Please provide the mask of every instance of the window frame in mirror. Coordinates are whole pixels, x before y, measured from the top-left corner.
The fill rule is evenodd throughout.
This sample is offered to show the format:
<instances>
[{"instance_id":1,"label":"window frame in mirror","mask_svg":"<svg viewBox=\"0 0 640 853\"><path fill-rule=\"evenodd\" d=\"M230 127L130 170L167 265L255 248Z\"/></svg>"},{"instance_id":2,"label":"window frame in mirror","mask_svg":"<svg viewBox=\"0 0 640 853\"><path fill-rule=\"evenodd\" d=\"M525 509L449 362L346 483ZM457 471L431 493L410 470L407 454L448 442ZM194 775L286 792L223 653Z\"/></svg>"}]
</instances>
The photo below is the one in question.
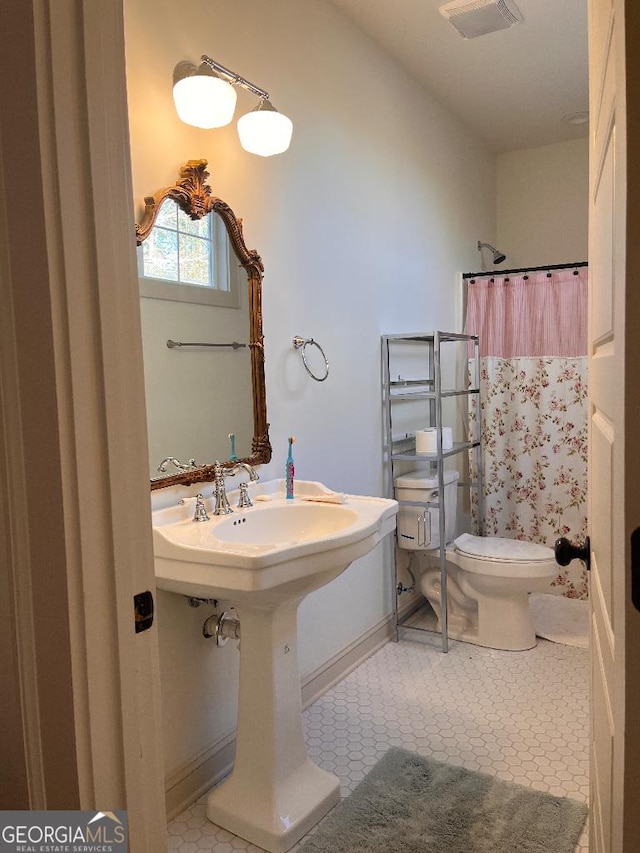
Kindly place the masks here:
<instances>
[{"instance_id":1,"label":"window frame in mirror","mask_svg":"<svg viewBox=\"0 0 640 853\"><path fill-rule=\"evenodd\" d=\"M262 303L262 283L264 268L261 258L257 251L248 249L243 238L242 220L237 217L227 203L213 195L206 181L209 176L206 159L189 161L179 169L179 180L172 186L163 188L151 196L145 197L145 208L141 222L135 225L136 245L140 246L150 234L161 206L166 199L172 199L191 219L200 219L213 212L217 213L223 221L235 255L247 274L249 311L249 339L254 430L251 455L237 459L253 466L268 463L272 455L267 418L264 361L264 345ZM189 471L182 471L149 481L152 490L178 485L186 485L213 480L213 459L211 464ZM236 462L220 460L224 467L232 467Z\"/></svg>"},{"instance_id":2,"label":"window frame in mirror","mask_svg":"<svg viewBox=\"0 0 640 853\"><path fill-rule=\"evenodd\" d=\"M209 270L209 282L205 284L196 284L183 280L179 272L179 278L160 277L147 274L142 243L138 246L139 291L142 297L162 300L231 308L239 308L240 303L236 277L230 275L230 260L228 256L231 252L226 225L220 216L216 216L207 223L208 232L203 239L210 245ZM148 238L153 234L155 228L164 228L159 223L160 212L167 203L173 204L177 209L181 210L174 199L167 197L158 206L153 227L149 233ZM176 240L175 253L177 262L180 255L179 242ZM220 287L220 270L224 275L226 287ZM175 232L179 239L180 231L179 222L176 222Z\"/></svg>"}]
</instances>

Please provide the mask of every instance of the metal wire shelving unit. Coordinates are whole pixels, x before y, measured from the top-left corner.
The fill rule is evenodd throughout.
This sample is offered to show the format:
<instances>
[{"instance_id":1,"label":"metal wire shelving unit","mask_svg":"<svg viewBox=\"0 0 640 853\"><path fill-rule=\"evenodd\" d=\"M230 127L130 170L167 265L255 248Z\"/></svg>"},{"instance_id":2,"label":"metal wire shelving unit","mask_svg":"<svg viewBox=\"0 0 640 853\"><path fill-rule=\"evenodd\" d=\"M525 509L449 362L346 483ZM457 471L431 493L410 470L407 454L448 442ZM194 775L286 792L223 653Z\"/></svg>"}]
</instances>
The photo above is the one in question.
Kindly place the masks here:
<instances>
[{"instance_id":1,"label":"metal wire shelving unit","mask_svg":"<svg viewBox=\"0 0 640 853\"><path fill-rule=\"evenodd\" d=\"M477 518L483 519L482 456L481 437L479 341L478 336L436 331L425 333L386 334L382 336L383 457L385 492L388 497L395 497L395 480L399 473L406 473L411 464L425 466L426 475L438 478L437 502L399 500L400 506L413 506L426 513L433 509L438 509L439 537L438 555L440 567L442 652L447 652L449 639L445 529L446 525L445 499L445 465L459 454L475 452L475 478L458 482L460 487L475 490ZM443 402L456 399L476 402L475 428L472 436L468 404L464 408L463 440L454 442L450 449L443 448ZM416 608L402 611L399 599L408 590L398 579L398 547L394 555L394 578L396 639L400 628L411 630L426 630L408 623ZM436 452L427 454L416 452L416 430L432 426L436 432ZM459 373L464 356L464 379L453 383L453 387L443 387L443 372L450 376ZM402 365L408 360L414 370L418 363L421 371L417 376L402 376ZM413 360L402 358L410 347L413 354ZM403 417L397 416L400 411L406 412L408 407L414 410Z\"/></svg>"}]
</instances>

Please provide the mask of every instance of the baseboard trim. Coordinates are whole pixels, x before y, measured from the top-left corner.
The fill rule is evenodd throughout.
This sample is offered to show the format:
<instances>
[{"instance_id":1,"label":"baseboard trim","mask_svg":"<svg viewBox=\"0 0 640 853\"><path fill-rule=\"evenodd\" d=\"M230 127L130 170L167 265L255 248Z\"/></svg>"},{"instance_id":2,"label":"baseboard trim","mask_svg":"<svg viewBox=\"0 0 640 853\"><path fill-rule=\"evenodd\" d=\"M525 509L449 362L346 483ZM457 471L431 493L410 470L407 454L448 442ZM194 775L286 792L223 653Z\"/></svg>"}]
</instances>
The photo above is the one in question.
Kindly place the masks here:
<instances>
[{"instance_id":1,"label":"baseboard trim","mask_svg":"<svg viewBox=\"0 0 640 853\"><path fill-rule=\"evenodd\" d=\"M426 605L426 599L420 595L416 595L408 599L404 605L398 608L397 615L398 623L402 623L406 619Z\"/></svg>"},{"instance_id":2,"label":"baseboard trim","mask_svg":"<svg viewBox=\"0 0 640 853\"><path fill-rule=\"evenodd\" d=\"M231 770L235 757L235 731L215 742L165 779L165 798L167 821L174 818L225 777Z\"/></svg>"},{"instance_id":3,"label":"baseboard trim","mask_svg":"<svg viewBox=\"0 0 640 853\"><path fill-rule=\"evenodd\" d=\"M167 819L171 820L225 777L232 768L235 756L235 731L215 742L165 779L165 795ZM368 631L301 680L302 706L306 708L394 637L395 621L392 614L379 622Z\"/></svg>"},{"instance_id":4,"label":"baseboard trim","mask_svg":"<svg viewBox=\"0 0 640 853\"><path fill-rule=\"evenodd\" d=\"M395 621L392 614L380 621L367 632L311 673L302 678L302 704L305 709L333 686L344 678L352 671L394 637Z\"/></svg>"}]
</instances>

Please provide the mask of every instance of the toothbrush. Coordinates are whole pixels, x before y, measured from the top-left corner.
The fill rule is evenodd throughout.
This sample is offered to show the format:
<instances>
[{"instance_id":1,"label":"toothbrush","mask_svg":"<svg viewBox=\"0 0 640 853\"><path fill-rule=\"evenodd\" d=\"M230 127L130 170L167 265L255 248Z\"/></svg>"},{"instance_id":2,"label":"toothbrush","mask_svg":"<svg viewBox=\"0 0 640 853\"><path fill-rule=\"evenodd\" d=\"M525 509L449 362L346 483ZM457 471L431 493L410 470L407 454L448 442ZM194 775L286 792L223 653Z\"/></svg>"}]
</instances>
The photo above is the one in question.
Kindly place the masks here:
<instances>
[{"instance_id":1,"label":"toothbrush","mask_svg":"<svg viewBox=\"0 0 640 853\"><path fill-rule=\"evenodd\" d=\"M228 437L231 443L231 452L229 460L233 462L237 461L237 456L235 448L235 434L229 432Z\"/></svg>"},{"instance_id":2,"label":"toothbrush","mask_svg":"<svg viewBox=\"0 0 640 853\"><path fill-rule=\"evenodd\" d=\"M294 495L294 462L292 454L292 446L296 440L294 436L290 436L288 440L288 454L286 464L286 499L293 499Z\"/></svg>"}]
</instances>

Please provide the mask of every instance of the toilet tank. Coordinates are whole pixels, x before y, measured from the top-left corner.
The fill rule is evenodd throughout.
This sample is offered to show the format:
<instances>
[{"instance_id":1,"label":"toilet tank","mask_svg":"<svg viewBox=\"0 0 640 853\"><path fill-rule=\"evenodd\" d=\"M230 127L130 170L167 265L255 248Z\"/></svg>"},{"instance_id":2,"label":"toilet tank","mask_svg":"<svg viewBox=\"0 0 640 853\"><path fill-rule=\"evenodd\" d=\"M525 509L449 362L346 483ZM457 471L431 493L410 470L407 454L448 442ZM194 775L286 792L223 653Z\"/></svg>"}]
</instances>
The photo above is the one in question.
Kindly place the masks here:
<instances>
[{"instance_id":1,"label":"toilet tank","mask_svg":"<svg viewBox=\"0 0 640 853\"><path fill-rule=\"evenodd\" d=\"M401 504L397 515L397 540L400 547L411 550L432 550L440 547L439 523L440 507L405 506ZM398 501L410 501L440 504L439 495L439 477L429 477L420 471L414 471L398 477L395 481L395 496ZM457 503L457 485L460 474L456 471L444 471L445 544L451 542L456 537Z\"/></svg>"}]
</instances>

